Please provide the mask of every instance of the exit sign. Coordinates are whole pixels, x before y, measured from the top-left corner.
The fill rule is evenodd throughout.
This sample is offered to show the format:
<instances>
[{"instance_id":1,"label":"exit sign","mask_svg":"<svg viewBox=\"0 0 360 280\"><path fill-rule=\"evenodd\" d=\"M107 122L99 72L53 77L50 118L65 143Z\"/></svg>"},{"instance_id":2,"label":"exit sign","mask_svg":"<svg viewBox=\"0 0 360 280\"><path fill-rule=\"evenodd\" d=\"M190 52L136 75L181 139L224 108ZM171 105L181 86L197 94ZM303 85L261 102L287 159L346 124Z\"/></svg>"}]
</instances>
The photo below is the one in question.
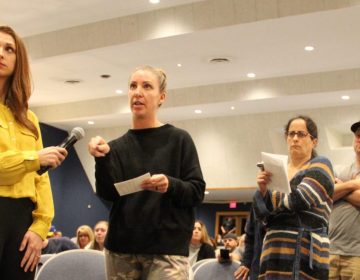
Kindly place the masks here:
<instances>
[{"instance_id":1,"label":"exit sign","mask_svg":"<svg viewBox=\"0 0 360 280\"><path fill-rule=\"evenodd\" d=\"M229 208L233 209L237 207L237 202L235 201L230 201L229 206Z\"/></svg>"}]
</instances>

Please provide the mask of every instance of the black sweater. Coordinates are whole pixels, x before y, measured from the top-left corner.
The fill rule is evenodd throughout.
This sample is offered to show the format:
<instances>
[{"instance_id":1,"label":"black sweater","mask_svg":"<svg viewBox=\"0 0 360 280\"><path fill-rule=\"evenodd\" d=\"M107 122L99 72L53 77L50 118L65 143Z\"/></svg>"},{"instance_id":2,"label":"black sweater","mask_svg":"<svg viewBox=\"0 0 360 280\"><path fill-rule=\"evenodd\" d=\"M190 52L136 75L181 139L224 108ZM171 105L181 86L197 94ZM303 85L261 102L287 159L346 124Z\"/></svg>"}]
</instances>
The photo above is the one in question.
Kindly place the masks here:
<instances>
[{"instance_id":1,"label":"black sweater","mask_svg":"<svg viewBox=\"0 0 360 280\"><path fill-rule=\"evenodd\" d=\"M147 254L188 255L188 245L192 235L194 220L194 207L203 201L205 186L195 146L189 134L185 131L168 124L158 128L131 130L121 137L110 142L110 152L106 157L96 158L96 192L102 198L113 202L109 220L109 227L104 246L110 251L133 254ZM114 187L114 183L134 178L148 172L152 174L165 174L169 181L168 191L164 193L149 191L143 191L124 196L120 196Z\"/></svg>"},{"instance_id":2,"label":"black sweater","mask_svg":"<svg viewBox=\"0 0 360 280\"><path fill-rule=\"evenodd\" d=\"M266 232L264 224L259 220L257 220L253 207L251 207L250 211L250 215L246 223L245 228L246 237L245 240L245 249L242 264L243 265L250 269L249 278L250 280L254 280L258 279L259 272L260 266L260 258L262 250L263 240Z\"/></svg>"},{"instance_id":3,"label":"black sweater","mask_svg":"<svg viewBox=\"0 0 360 280\"><path fill-rule=\"evenodd\" d=\"M202 243L202 244L198 253L198 255L196 261L197 262L204 259L215 258L215 252L214 248L210 245L206 243Z\"/></svg>"}]
</instances>

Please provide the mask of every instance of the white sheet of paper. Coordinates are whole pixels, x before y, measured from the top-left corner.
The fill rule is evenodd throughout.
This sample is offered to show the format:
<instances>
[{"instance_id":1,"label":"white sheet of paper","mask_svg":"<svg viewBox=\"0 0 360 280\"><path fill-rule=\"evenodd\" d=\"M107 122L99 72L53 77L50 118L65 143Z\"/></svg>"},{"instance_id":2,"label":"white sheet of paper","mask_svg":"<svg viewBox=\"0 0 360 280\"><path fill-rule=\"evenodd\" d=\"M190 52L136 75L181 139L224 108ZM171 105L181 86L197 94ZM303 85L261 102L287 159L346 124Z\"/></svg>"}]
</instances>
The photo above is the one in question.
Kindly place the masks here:
<instances>
[{"instance_id":1,"label":"white sheet of paper","mask_svg":"<svg viewBox=\"0 0 360 280\"><path fill-rule=\"evenodd\" d=\"M289 194L291 190L289 183L287 171L288 156L286 155L273 154L269 153L261 152L261 157L264 164L265 170L270 172L273 174L271 178L271 182L267 186L269 190L274 190Z\"/></svg>"},{"instance_id":2,"label":"white sheet of paper","mask_svg":"<svg viewBox=\"0 0 360 280\"><path fill-rule=\"evenodd\" d=\"M121 196L141 191L143 191L143 190L140 186L140 185L144 180L150 178L151 176L149 172L138 177L125 181L119 182L114 184L116 189Z\"/></svg>"}]
</instances>

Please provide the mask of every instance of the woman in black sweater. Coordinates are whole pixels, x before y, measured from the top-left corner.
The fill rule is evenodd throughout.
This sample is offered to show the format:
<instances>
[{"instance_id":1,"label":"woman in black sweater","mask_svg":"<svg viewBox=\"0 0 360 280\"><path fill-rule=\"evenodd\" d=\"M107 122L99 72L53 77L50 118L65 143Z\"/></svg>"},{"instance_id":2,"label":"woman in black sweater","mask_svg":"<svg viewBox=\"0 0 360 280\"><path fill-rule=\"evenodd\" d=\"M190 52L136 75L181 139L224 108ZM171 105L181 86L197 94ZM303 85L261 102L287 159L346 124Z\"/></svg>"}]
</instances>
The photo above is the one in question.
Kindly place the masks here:
<instances>
[{"instance_id":1,"label":"woman in black sweater","mask_svg":"<svg viewBox=\"0 0 360 280\"><path fill-rule=\"evenodd\" d=\"M188 257L189 249L188 245L191 238L194 222L194 208L203 201L205 186L195 146L189 134L185 131L168 124L161 123L157 116L158 109L166 99L166 76L164 71L148 66L136 69L130 77L128 97L132 114L132 128L122 136L108 143L100 136L92 138L89 144L89 152L96 160L96 191L100 197L113 202L109 220L109 228L105 242L107 273L108 279L187 279L189 268ZM150 178L144 180L140 185L141 191L126 195L119 195L113 183L129 180L144 174L148 172L152 174Z\"/></svg>"}]
</instances>

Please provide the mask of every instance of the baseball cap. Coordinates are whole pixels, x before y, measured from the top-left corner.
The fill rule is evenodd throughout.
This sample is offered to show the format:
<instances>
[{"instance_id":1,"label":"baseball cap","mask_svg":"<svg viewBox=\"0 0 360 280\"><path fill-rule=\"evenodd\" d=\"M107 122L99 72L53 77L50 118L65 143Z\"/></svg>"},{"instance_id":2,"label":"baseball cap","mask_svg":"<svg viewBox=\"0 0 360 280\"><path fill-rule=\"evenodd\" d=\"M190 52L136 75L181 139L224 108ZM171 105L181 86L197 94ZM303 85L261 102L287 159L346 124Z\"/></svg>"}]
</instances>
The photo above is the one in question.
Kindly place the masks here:
<instances>
[{"instance_id":1,"label":"baseball cap","mask_svg":"<svg viewBox=\"0 0 360 280\"><path fill-rule=\"evenodd\" d=\"M237 235L232 233L230 233L226 234L223 238L224 239L232 239L237 240Z\"/></svg>"}]
</instances>

